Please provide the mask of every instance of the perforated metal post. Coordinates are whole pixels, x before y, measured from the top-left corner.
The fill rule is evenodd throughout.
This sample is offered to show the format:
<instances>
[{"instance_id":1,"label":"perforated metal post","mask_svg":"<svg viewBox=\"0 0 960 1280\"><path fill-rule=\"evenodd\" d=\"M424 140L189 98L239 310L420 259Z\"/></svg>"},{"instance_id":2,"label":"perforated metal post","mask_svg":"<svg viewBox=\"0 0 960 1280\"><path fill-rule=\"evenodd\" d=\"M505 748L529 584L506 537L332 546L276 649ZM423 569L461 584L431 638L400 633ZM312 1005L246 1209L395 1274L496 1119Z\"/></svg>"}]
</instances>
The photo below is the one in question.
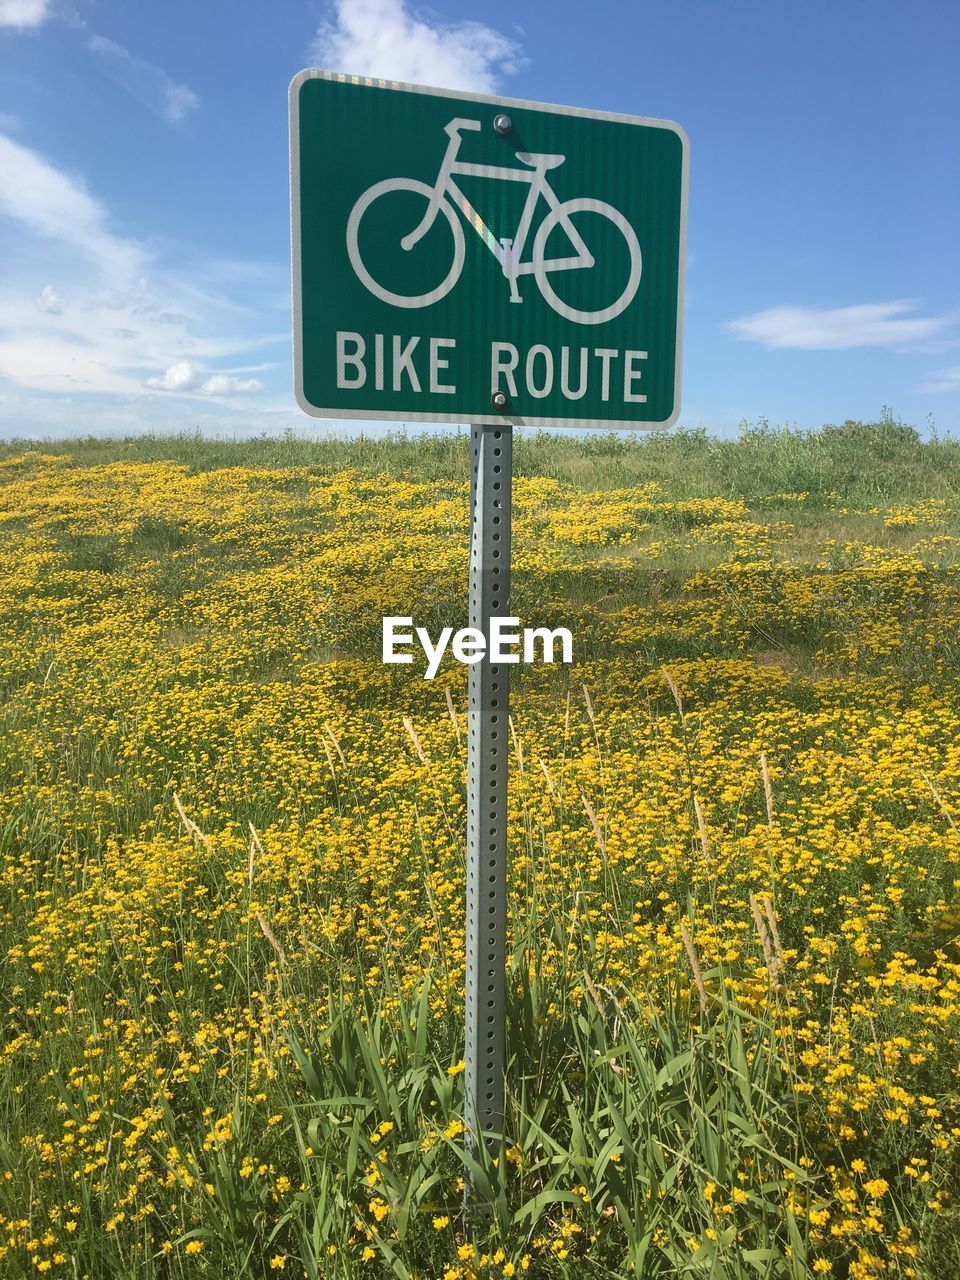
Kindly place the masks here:
<instances>
[{"instance_id":1,"label":"perforated metal post","mask_svg":"<svg viewBox=\"0 0 960 1280\"><path fill-rule=\"evenodd\" d=\"M505 973L509 666L491 663L487 655L468 669L468 703L466 905L466 1026L464 1119L468 1143L477 1150L480 1133L502 1132L504 1097L505 1041ZM512 432L509 424L475 425L471 433L471 540L469 588L469 625L489 636L489 618L509 615L511 522Z\"/></svg>"}]
</instances>

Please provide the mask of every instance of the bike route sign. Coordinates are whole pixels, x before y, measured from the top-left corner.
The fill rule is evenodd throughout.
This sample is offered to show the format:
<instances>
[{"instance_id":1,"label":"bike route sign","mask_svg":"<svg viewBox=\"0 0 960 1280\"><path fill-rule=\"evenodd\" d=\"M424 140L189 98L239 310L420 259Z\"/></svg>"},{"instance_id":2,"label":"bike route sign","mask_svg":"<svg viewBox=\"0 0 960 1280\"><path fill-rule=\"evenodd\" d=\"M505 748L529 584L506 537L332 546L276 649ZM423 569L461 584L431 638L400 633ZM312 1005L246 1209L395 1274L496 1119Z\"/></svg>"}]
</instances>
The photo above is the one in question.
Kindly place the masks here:
<instances>
[{"instance_id":1,"label":"bike route sign","mask_svg":"<svg viewBox=\"0 0 960 1280\"><path fill-rule=\"evenodd\" d=\"M539 426L645 428L671 426L678 416L689 142L675 123L307 70L292 80L290 97L295 381L299 406L312 416L471 423L494 420Z\"/></svg>"}]
</instances>

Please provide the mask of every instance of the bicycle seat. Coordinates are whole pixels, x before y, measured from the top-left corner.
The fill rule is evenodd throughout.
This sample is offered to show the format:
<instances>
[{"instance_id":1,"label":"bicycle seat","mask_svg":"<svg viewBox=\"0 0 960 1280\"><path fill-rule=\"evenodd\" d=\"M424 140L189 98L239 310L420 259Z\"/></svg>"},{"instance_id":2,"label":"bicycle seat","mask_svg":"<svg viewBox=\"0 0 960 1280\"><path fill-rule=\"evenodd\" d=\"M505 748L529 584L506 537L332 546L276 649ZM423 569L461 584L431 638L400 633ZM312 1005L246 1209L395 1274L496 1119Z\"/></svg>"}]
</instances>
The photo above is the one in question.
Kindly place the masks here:
<instances>
[{"instance_id":1,"label":"bicycle seat","mask_svg":"<svg viewBox=\"0 0 960 1280\"><path fill-rule=\"evenodd\" d=\"M556 155L544 153L538 153L516 152L517 159L530 166L545 171L557 167L566 161L565 155Z\"/></svg>"}]
</instances>

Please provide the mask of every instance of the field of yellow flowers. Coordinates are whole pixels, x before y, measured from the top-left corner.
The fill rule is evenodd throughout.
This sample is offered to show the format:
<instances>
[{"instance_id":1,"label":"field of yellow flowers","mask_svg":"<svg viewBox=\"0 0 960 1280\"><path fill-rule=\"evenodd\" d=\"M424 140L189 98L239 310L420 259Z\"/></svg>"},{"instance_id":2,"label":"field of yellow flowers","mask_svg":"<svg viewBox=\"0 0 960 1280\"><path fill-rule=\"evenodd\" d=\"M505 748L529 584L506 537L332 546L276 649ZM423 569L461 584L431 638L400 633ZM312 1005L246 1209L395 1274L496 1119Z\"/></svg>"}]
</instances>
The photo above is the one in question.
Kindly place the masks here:
<instances>
[{"instance_id":1,"label":"field of yellow flowers","mask_svg":"<svg viewBox=\"0 0 960 1280\"><path fill-rule=\"evenodd\" d=\"M168 457L89 460L64 447L7 450L0 461L0 855L4 1032L0 1049L0 1276L99 1280L263 1277L467 1280L491 1277L957 1277L960 1268L960 498L914 491L910 501L833 491L691 492L662 478L600 483L521 473L514 482L514 611L528 624L568 625L575 639L573 667L516 668L512 705L509 1131L503 1148L470 1167L461 1120L465 669L447 662L436 680L379 661L381 616L413 612L422 626L465 624L466 442L462 474L419 474L408 465L194 465ZM461 1210L465 1175L483 1191L472 1221Z\"/></svg>"}]
</instances>

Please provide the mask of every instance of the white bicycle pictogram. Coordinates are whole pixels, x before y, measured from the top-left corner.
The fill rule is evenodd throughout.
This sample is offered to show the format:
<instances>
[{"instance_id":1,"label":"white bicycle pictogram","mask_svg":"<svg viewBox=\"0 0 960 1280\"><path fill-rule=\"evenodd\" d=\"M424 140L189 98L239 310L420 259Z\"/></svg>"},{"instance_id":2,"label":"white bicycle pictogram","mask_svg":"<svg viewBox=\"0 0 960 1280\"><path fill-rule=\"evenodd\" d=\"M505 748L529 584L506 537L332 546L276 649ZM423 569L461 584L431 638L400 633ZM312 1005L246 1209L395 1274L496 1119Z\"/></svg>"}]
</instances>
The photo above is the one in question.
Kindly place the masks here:
<instances>
[{"instance_id":1,"label":"white bicycle pictogram","mask_svg":"<svg viewBox=\"0 0 960 1280\"><path fill-rule=\"evenodd\" d=\"M347 222L346 237L349 259L358 278L373 295L396 308L421 308L438 301L453 289L460 277L465 262L465 244L458 209L497 260L510 288L510 302L522 303L517 279L532 273L545 301L562 317L580 324L598 324L619 316L635 298L641 277L642 257L637 235L623 213L608 203L585 196L561 201L548 181L547 171L564 163L566 156L542 153L516 152L525 169L459 161L458 156L462 131L481 130L481 121L454 117L443 129L450 138L434 186L413 178L391 178L373 184L356 201ZM395 192L413 193L426 199L426 210L417 226L399 240L403 250L409 251L428 233L440 212L447 219L453 238L453 262L440 284L424 293L410 295L393 292L376 281L362 260L359 247L360 221L373 203ZM576 213L591 213L607 219L618 229L627 244L630 266L626 284L614 302L596 311L571 307L554 291L549 273L593 268L597 262L571 219ZM527 183L530 187L514 237L497 239L457 185L454 175ZM559 226L570 241L573 255L547 258L546 249L551 233ZM535 233L530 258L524 261L522 256L537 204L542 195L550 209Z\"/></svg>"}]
</instances>

